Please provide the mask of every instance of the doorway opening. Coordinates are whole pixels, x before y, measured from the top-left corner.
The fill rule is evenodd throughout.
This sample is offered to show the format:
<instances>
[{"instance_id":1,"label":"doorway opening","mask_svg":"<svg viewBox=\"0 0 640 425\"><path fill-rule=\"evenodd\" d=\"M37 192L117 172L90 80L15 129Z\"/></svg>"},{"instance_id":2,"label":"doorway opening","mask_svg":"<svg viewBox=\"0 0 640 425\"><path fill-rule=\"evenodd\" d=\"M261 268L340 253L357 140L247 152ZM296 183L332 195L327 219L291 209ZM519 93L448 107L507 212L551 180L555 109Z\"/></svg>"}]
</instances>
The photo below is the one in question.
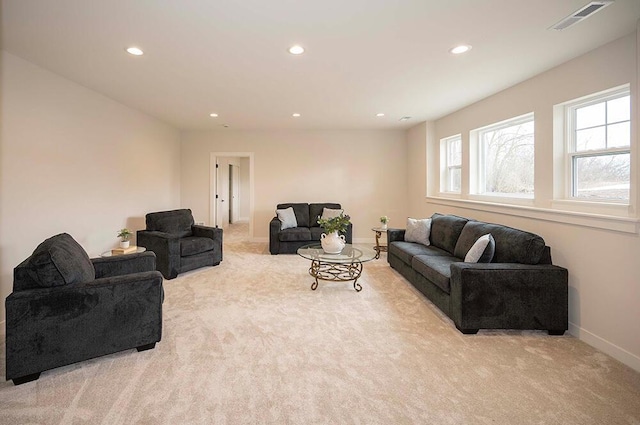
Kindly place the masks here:
<instances>
[{"instance_id":1,"label":"doorway opening","mask_svg":"<svg viewBox=\"0 0 640 425\"><path fill-rule=\"evenodd\" d=\"M253 153L236 152L230 153L224 152L222 153L211 153L210 178L210 221L214 226L230 230L231 225L236 233L240 228L244 232L248 230L248 236L253 239Z\"/></svg>"}]
</instances>

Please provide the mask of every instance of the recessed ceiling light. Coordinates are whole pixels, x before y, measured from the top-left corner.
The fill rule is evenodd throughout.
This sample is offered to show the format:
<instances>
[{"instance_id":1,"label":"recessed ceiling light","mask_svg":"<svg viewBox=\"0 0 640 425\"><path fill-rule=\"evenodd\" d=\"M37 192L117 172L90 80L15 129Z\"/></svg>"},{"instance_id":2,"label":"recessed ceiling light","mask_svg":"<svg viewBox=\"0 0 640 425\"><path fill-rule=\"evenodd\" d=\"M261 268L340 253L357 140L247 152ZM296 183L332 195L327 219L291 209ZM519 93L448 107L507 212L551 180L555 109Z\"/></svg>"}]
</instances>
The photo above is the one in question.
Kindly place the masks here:
<instances>
[{"instance_id":1,"label":"recessed ceiling light","mask_svg":"<svg viewBox=\"0 0 640 425\"><path fill-rule=\"evenodd\" d=\"M289 53L293 54L294 55L299 55L305 52L305 50L302 46L298 45L295 45L289 48Z\"/></svg>"},{"instance_id":2,"label":"recessed ceiling light","mask_svg":"<svg viewBox=\"0 0 640 425\"><path fill-rule=\"evenodd\" d=\"M382 117L386 115L383 113L378 113L377 112L376 117Z\"/></svg>"},{"instance_id":3,"label":"recessed ceiling light","mask_svg":"<svg viewBox=\"0 0 640 425\"><path fill-rule=\"evenodd\" d=\"M407 121L411 119L411 117L409 116L404 116L400 118L399 121Z\"/></svg>"},{"instance_id":4,"label":"recessed ceiling light","mask_svg":"<svg viewBox=\"0 0 640 425\"><path fill-rule=\"evenodd\" d=\"M136 56L140 56L144 54L144 53L140 48L131 46L133 47L129 47L125 50L130 54Z\"/></svg>"},{"instance_id":5,"label":"recessed ceiling light","mask_svg":"<svg viewBox=\"0 0 640 425\"><path fill-rule=\"evenodd\" d=\"M293 113L292 116L297 118L298 117L302 116L301 115L300 113Z\"/></svg>"},{"instance_id":6,"label":"recessed ceiling light","mask_svg":"<svg viewBox=\"0 0 640 425\"><path fill-rule=\"evenodd\" d=\"M218 114L216 113L212 113L208 115L211 117L216 118L218 117Z\"/></svg>"},{"instance_id":7,"label":"recessed ceiling light","mask_svg":"<svg viewBox=\"0 0 640 425\"><path fill-rule=\"evenodd\" d=\"M467 45L459 45L450 49L449 52L453 54L461 54L469 51L472 47L473 46Z\"/></svg>"}]
</instances>

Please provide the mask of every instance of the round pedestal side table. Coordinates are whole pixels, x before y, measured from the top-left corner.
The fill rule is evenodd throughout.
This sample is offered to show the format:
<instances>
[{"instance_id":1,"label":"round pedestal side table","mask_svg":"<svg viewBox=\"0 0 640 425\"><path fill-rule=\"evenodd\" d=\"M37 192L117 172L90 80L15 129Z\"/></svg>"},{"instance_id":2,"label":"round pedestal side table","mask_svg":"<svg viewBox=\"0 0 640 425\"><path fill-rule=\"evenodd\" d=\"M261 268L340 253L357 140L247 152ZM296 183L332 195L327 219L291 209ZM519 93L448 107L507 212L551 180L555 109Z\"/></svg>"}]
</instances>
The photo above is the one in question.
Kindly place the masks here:
<instances>
[{"instance_id":1,"label":"round pedestal side table","mask_svg":"<svg viewBox=\"0 0 640 425\"><path fill-rule=\"evenodd\" d=\"M370 229L375 232L375 237L376 245L372 248L375 250L376 254L376 259L379 259L380 255L380 252L387 252L388 247L386 246L388 245L381 245L380 243L380 239L382 235L382 232L386 234L388 229L387 228L377 227Z\"/></svg>"}]
</instances>

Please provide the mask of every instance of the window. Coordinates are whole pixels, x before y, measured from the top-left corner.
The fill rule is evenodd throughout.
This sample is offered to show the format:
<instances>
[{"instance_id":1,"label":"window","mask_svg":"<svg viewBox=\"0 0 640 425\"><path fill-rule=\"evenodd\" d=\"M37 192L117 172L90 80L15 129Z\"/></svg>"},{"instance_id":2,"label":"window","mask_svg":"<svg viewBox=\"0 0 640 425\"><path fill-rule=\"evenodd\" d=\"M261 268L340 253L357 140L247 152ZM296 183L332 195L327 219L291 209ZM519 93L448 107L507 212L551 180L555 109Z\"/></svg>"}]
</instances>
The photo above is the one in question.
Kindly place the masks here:
<instances>
[{"instance_id":1,"label":"window","mask_svg":"<svg viewBox=\"0 0 640 425\"><path fill-rule=\"evenodd\" d=\"M628 87L603 94L599 94L566 105L567 139L567 161L569 198L580 200L628 203L630 191L630 95Z\"/></svg>"},{"instance_id":2,"label":"window","mask_svg":"<svg viewBox=\"0 0 640 425\"><path fill-rule=\"evenodd\" d=\"M462 144L461 135L456 135L441 140L441 156L442 154L441 167L442 171L441 176L441 192L460 193L461 189L461 177L462 155Z\"/></svg>"},{"instance_id":3,"label":"window","mask_svg":"<svg viewBox=\"0 0 640 425\"><path fill-rule=\"evenodd\" d=\"M534 192L534 114L526 115L488 126L474 131L474 138L477 142L477 167L471 176L475 179L475 194L519 198L533 198Z\"/></svg>"}]
</instances>

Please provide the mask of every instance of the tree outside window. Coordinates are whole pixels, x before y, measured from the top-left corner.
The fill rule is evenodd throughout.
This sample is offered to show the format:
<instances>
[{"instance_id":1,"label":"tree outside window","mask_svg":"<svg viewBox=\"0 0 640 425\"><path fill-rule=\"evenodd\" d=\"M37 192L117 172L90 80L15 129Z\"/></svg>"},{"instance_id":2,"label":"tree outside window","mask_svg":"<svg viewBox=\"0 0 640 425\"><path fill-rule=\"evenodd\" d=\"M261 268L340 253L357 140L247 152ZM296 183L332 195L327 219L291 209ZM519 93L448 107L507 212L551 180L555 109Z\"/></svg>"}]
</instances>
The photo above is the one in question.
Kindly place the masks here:
<instances>
[{"instance_id":1,"label":"tree outside window","mask_svg":"<svg viewBox=\"0 0 640 425\"><path fill-rule=\"evenodd\" d=\"M533 114L528 114L508 121L481 129L478 133L479 151L479 157L478 194L500 196L528 198L534 198L534 121Z\"/></svg>"}]
</instances>

